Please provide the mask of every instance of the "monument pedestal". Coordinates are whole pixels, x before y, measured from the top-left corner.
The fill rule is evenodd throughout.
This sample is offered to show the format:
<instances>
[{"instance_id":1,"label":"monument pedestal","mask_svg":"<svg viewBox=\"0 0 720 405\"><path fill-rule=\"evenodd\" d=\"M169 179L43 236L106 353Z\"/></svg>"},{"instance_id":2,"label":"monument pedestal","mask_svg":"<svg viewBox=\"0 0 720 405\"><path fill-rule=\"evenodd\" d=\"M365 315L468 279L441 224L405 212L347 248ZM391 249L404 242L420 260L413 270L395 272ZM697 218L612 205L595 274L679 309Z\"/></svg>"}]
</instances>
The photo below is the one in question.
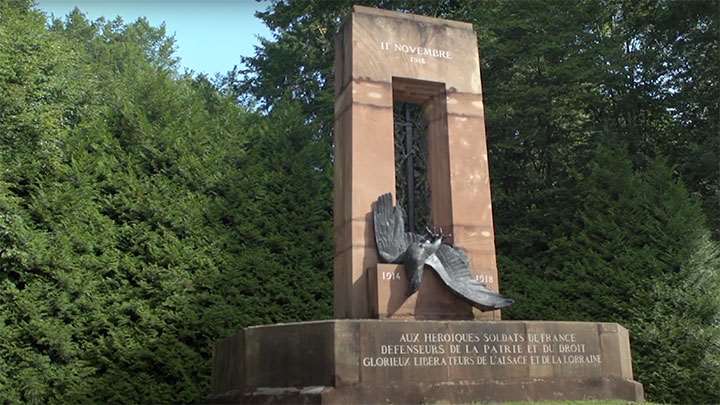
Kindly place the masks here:
<instances>
[{"instance_id":1,"label":"monument pedestal","mask_svg":"<svg viewBox=\"0 0 720 405\"><path fill-rule=\"evenodd\" d=\"M643 386L633 380L628 333L622 326L613 323L517 321L329 320L250 327L220 342L215 349L212 392L208 402L217 404L282 403L362 404L367 403L420 403L438 401L465 403L476 401L617 399L643 401Z\"/></svg>"}]
</instances>

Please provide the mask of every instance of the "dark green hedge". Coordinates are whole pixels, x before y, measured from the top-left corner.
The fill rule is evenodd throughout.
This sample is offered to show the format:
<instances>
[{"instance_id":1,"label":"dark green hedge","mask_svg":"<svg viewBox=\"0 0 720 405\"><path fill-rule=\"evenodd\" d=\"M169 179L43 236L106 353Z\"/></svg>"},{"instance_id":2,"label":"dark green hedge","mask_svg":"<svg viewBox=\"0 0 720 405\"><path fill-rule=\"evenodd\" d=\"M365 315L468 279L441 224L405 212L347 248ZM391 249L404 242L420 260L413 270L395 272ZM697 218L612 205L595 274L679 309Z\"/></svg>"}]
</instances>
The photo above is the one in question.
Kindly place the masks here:
<instances>
[{"instance_id":1,"label":"dark green hedge","mask_svg":"<svg viewBox=\"0 0 720 405\"><path fill-rule=\"evenodd\" d=\"M172 58L172 43L161 29L151 27L143 20L127 25L115 21L90 23L77 13L47 29L42 14L6 4L0 7L0 398L15 403L188 403L203 398L208 391L210 353L213 342L247 325L330 317L331 311L330 187L326 147L308 140L304 117L291 105L279 107L267 119L247 112L205 78L179 74Z\"/></svg>"}]
</instances>

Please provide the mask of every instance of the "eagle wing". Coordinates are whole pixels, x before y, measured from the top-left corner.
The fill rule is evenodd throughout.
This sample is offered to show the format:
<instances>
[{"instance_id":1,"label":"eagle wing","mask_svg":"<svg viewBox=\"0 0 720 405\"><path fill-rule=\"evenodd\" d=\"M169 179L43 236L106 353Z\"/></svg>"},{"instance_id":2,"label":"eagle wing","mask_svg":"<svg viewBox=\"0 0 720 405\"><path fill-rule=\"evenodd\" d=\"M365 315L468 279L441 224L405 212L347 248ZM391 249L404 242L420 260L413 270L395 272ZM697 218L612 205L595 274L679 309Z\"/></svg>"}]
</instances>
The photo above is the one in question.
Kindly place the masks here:
<instances>
[{"instance_id":1,"label":"eagle wing","mask_svg":"<svg viewBox=\"0 0 720 405\"><path fill-rule=\"evenodd\" d=\"M485 284L475 280L470 271L470 262L466 255L460 250L443 243L436 253L432 255L426 260L426 264L433 268L442 280L452 291L478 308L483 311L496 310L511 305L513 300L504 297L487 288Z\"/></svg>"},{"instance_id":2,"label":"eagle wing","mask_svg":"<svg viewBox=\"0 0 720 405\"><path fill-rule=\"evenodd\" d=\"M404 215L404 211L400 205L393 207L392 202L392 193L387 193L380 196L374 205L373 210L373 218L376 243L380 257L387 263L401 263L405 252L412 243L420 240L420 236L409 232L405 232Z\"/></svg>"}]
</instances>

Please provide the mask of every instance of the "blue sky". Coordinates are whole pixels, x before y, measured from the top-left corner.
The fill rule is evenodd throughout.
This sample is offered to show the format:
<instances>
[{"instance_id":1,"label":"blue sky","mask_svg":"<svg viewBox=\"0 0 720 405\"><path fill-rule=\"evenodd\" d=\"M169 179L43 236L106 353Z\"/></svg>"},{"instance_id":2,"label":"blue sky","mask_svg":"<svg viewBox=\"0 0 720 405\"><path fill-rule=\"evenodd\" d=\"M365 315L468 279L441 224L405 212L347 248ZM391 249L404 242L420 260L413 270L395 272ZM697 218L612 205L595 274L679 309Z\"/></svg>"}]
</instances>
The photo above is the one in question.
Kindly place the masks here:
<instances>
[{"instance_id":1,"label":"blue sky","mask_svg":"<svg viewBox=\"0 0 720 405\"><path fill-rule=\"evenodd\" d=\"M256 10L264 10L269 6L268 2L259 3L253 0L79 0L37 0L37 7L48 15L53 14L57 17L64 17L76 6L92 20L102 16L111 19L119 15L126 22L131 22L142 16L146 17L152 25L158 26L165 21L168 34L175 34L176 46L176 55L180 57L182 66L197 72L203 72L212 76L216 73L225 73L240 63L240 56L248 56L254 54L254 46L258 43L257 36L271 38L270 32L264 24L253 16Z\"/></svg>"}]
</instances>

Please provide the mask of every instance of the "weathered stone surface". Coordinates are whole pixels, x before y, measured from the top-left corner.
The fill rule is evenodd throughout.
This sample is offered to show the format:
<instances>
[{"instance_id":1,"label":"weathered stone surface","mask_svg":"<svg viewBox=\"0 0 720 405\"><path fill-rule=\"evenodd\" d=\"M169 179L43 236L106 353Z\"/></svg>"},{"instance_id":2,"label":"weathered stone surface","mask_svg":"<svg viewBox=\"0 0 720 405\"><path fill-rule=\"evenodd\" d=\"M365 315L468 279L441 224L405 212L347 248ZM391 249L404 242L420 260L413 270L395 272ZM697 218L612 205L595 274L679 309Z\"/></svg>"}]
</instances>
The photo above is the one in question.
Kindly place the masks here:
<instances>
[{"instance_id":1,"label":"weathered stone surface","mask_svg":"<svg viewBox=\"0 0 720 405\"><path fill-rule=\"evenodd\" d=\"M484 116L476 36L471 24L424 17L356 6L337 37L335 69L335 191L334 220L335 242L335 317L340 318L367 318L371 316L372 303L368 301L370 285L367 270L377 264L372 228L371 205L379 195L395 191L393 124L392 101L410 101L421 105L428 123L428 180L432 191L430 205L433 224L454 235L454 244L467 250L472 263L472 270L494 290L498 289ZM476 319L500 319L500 311L483 313L470 311Z\"/></svg>"},{"instance_id":2,"label":"weathered stone surface","mask_svg":"<svg viewBox=\"0 0 720 405\"><path fill-rule=\"evenodd\" d=\"M317 385L332 385L334 376L334 341L335 329L333 323L323 322L309 322L289 325L259 326L244 329L246 350L243 356L246 364L245 387L299 387Z\"/></svg>"},{"instance_id":3,"label":"weathered stone surface","mask_svg":"<svg viewBox=\"0 0 720 405\"><path fill-rule=\"evenodd\" d=\"M421 320L444 319L465 320L474 319L472 306L449 290L431 268L425 268L423 275L423 280L418 291L408 297L409 283L408 276L403 265L387 264L379 264L375 267L367 270L370 296L371 317L382 319L412 319Z\"/></svg>"},{"instance_id":4,"label":"weathered stone surface","mask_svg":"<svg viewBox=\"0 0 720 405\"><path fill-rule=\"evenodd\" d=\"M246 362L244 357L245 349L244 338L245 336L244 329L235 335L226 338L218 342L215 347L216 356L214 357L212 373L213 376L211 388L212 392L226 392L234 390L243 390L243 386L245 379L245 370Z\"/></svg>"},{"instance_id":5,"label":"weathered stone surface","mask_svg":"<svg viewBox=\"0 0 720 405\"><path fill-rule=\"evenodd\" d=\"M642 386L633 380L627 331L618 324L581 322L334 320L246 328L236 336L220 343L215 351L211 403L416 403L432 401L468 402L490 400L611 399L643 400Z\"/></svg>"}]
</instances>

